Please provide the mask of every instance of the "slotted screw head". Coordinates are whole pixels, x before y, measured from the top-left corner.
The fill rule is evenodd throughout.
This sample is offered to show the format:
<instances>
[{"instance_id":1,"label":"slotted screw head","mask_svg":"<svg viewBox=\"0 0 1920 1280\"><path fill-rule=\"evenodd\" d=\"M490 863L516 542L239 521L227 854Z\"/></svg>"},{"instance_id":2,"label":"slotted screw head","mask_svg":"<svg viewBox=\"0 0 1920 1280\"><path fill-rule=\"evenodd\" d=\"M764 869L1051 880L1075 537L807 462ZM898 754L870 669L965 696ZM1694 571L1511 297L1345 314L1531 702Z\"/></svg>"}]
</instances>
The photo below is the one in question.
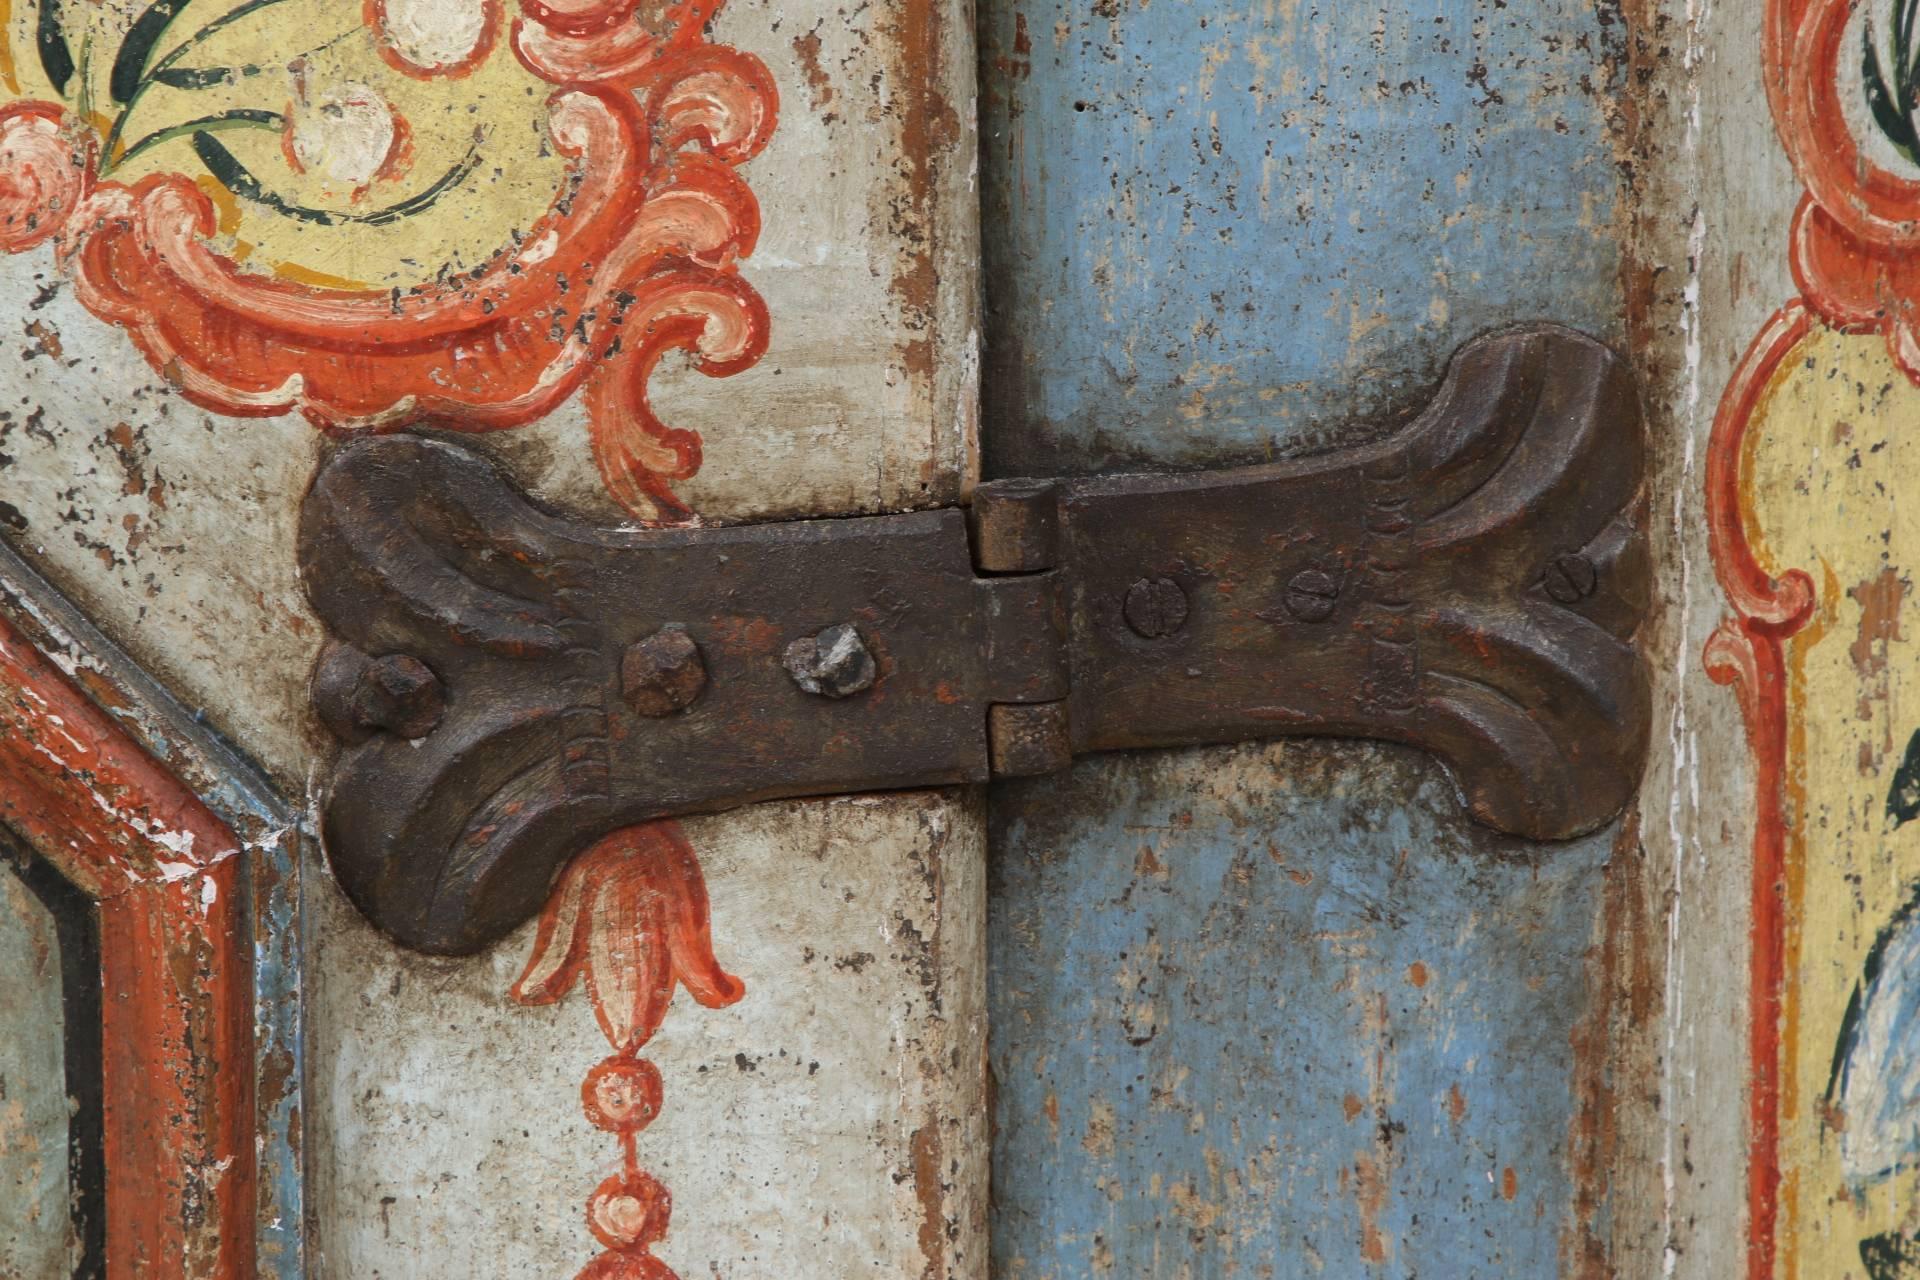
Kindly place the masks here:
<instances>
[{"instance_id":1,"label":"slotted screw head","mask_svg":"<svg viewBox=\"0 0 1920 1280\"><path fill-rule=\"evenodd\" d=\"M1130 629L1143 638L1161 638L1175 633L1184 625L1189 613L1189 604L1186 594L1179 584L1169 577L1143 578L1132 584L1124 598L1123 612Z\"/></svg>"},{"instance_id":2,"label":"slotted screw head","mask_svg":"<svg viewBox=\"0 0 1920 1280\"><path fill-rule=\"evenodd\" d=\"M1324 621L1333 613L1340 591L1340 584L1334 577L1320 570L1306 570L1294 576L1287 585L1284 600L1287 610L1299 621L1314 623Z\"/></svg>"},{"instance_id":3,"label":"slotted screw head","mask_svg":"<svg viewBox=\"0 0 1920 1280\"><path fill-rule=\"evenodd\" d=\"M1549 565L1544 575L1544 587L1549 596L1560 603L1570 605L1591 597L1597 588L1597 569L1586 556L1578 553L1568 553L1559 556Z\"/></svg>"},{"instance_id":4,"label":"slotted screw head","mask_svg":"<svg viewBox=\"0 0 1920 1280\"><path fill-rule=\"evenodd\" d=\"M815 636L795 640L786 648L783 663L796 684L808 693L831 698L846 698L870 688L877 678L877 665L858 630L852 624L838 624L824 629Z\"/></svg>"},{"instance_id":5,"label":"slotted screw head","mask_svg":"<svg viewBox=\"0 0 1920 1280\"><path fill-rule=\"evenodd\" d=\"M630 646L623 656L621 667L623 696L637 714L654 718L668 716L689 707L705 688L708 677L698 646L682 624L667 624L651 636Z\"/></svg>"}]
</instances>

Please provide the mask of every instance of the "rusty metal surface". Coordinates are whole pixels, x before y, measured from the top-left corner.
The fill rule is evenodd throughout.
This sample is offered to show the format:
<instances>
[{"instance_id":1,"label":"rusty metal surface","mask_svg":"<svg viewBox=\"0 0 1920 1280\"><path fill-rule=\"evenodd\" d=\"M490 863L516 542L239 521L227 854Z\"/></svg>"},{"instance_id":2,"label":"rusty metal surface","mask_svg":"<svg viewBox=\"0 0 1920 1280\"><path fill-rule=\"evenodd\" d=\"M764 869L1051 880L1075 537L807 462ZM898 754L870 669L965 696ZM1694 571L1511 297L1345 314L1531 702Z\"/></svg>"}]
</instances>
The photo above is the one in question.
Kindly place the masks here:
<instances>
[{"instance_id":1,"label":"rusty metal surface","mask_svg":"<svg viewBox=\"0 0 1920 1280\"><path fill-rule=\"evenodd\" d=\"M1448 765L1471 812L1499 831L1556 840L1590 831L1616 814L1637 787L1650 719L1647 677L1633 642L1652 590L1645 538L1644 437L1631 375L1603 346L1562 329L1538 328L1475 343L1457 357L1432 409L1388 442L1266 468L1162 478L1083 479L1067 484L1061 519L1074 627L1070 723L1078 752L1307 734L1390 739L1433 751ZM1577 589L1564 576L1568 564L1582 567Z\"/></svg>"},{"instance_id":2,"label":"rusty metal surface","mask_svg":"<svg viewBox=\"0 0 1920 1280\"><path fill-rule=\"evenodd\" d=\"M1029 572L976 578L960 511L713 529L604 532L542 512L480 457L452 443L402 436L349 444L320 473L304 513L300 556L312 601L339 641L324 654L314 686L321 717L347 742L326 807L327 846L345 889L374 921L411 947L460 954L499 938L536 910L565 859L613 827L773 798L970 781L1061 767L1068 748L1086 751L1308 734L1385 738L1433 750L1449 765L1474 816L1506 831L1555 840L1594 829L1628 800L1645 750L1648 694L1632 638L1647 601L1640 420L1630 379L1603 346L1561 329L1534 328L1481 341L1463 352L1429 413L1390 441L1300 462L1183 477L1121 477L982 488L982 543Z\"/></svg>"},{"instance_id":3,"label":"rusty metal surface","mask_svg":"<svg viewBox=\"0 0 1920 1280\"><path fill-rule=\"evenodd\" d=\"M768 798L960 782L987 776L984 663L962 643L973 631L975 585L962 513L953 510L856 519L638 533L603 532L538 510L481 457L449 443L399 436L349 445L323 470L306 504L301 541L302 570L316 610L342 641L381 660L404 654L436 676L446 708L437 728L417 739L392 733L383 717L362 717L334 775L325 817L326 844L346 892L381 926L405 943L436 952L467 953L507 933L538 909L564 860L613 827ZM708 676L684 708L663 716L631 705L620 670L627 655L669 625L684 627ZM796 679L786 663L794 643L849 624L872 651L879 673L869 689L840 685L826 666ZM342 702L328 663L315 693L324 709Z\"/></svg>"}]
</instances>

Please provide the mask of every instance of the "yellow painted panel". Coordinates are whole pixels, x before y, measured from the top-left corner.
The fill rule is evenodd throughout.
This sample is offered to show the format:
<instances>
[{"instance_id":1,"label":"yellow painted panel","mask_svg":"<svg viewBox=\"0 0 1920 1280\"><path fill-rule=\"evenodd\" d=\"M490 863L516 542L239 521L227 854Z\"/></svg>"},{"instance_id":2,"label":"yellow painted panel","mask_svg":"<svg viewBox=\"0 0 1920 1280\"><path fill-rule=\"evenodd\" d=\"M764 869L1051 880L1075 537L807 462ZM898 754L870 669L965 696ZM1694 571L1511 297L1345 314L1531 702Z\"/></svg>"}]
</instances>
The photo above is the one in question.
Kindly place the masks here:
<instances>
[{"instance_id":1,"label":"yellow painted panel","mask_svg":"<svg viewBox=\"0 0 1920 1280\"><path fill-rule=\"evenodd\" d=\"M1879 335L1851 336L1816 327L1786 364L1750 428L1747 465L1757 552L1774 573L1804 567L1818 584L1817 612L1788 645L1788 790L1787 923L1782 1047L1780 1276L1820 1280L1863 1276L1862 1244L1912 1232L1920 1211L1920 1181L1911 1168L1885 1173L1890 1152L1914 1151L1912 1135L1897 1133L1900 1106L1873 1106L1875 1080L1892 1096L1914 1083L1896 1045L1863 1043L1862 1027L1915 1008L1920 971L1886 981L1851 1015L1871 953L1884 937L1897 956L1907 908L1920 884L1920 824L1889 814L1889 798L1909 740L1920 726L1913 573L1920 554L1920 391L1892 362Z\"/></svg>"}]
</instances>

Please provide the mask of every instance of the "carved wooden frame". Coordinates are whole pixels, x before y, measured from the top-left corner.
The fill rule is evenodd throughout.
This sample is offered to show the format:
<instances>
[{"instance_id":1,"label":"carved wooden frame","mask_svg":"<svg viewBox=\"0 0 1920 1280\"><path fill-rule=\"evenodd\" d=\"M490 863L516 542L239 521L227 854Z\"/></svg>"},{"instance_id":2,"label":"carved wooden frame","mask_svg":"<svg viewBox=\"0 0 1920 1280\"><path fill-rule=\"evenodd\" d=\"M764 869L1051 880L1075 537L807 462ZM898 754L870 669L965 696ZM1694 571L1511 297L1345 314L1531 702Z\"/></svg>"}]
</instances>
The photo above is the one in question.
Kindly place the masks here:
<instances>
[{"instance_id":1,"label":"carved wooden frame","mask_svg":"<svg viewBox=\"0 0 1920 1280\"><path fill-rule=\"evenodd\" d=\"M105 1273L108 1277L187 1276L247 1280L255 1276L297 1276L302 1272L297 985L297 826L250 766L210 735L10 551L0 546L0 823L96 905L100 946L104 1147L106 1152Z\"/></svg>"}]
</instances>

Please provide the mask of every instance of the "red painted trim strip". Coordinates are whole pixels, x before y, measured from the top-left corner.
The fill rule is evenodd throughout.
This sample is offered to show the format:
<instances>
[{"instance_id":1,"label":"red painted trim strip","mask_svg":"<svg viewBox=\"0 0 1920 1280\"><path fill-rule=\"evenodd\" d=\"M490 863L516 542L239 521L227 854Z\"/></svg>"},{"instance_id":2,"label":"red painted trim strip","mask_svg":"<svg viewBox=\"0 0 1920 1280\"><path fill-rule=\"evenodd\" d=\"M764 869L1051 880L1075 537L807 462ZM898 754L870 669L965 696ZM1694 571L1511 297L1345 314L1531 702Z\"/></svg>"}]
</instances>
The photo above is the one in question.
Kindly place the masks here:
<instances>
[{"instance_id":1,"label":"red painted trim strip","mask_svg":"<svg viewBox=\"0 0 1920 1280\"><path fill-rule=\"evenodd\" d=\"M237 838L208 808L0 616L0 818L100 905L107 1186L107 1274L111 1279L169 1277L247 1280L254 1274L255 1167L250 942Z\"/></svg>"},{"instance_id":2,"label":"red painted trim strip","mask_svg":"<svg viewBox=\"0 0 1920 1280\"><path fill-rule=\"evenodd\" d=\"M1755 832L1753 837L1750 930L1748 1273L1750 1280L1773 1280L1776 1253L1780 1170L1779 1148L1780 1046L1786 927L1784 903L1786 708L1783 644L1811 615L1815 596L1810 576L1796 569L1776 580L1758 563L1748 538L1740 485L1742 457L1752 416L1782 363L1811 328L1812 314L1797 300L1778 310L1749 348L1722 398L1710 436L1706 468L1706 498L1710 552L1718 579L1735 612L1708 641L1703 658L1711 679L1736 688L1755 765Z\"/></svg>"}]
</instances>

